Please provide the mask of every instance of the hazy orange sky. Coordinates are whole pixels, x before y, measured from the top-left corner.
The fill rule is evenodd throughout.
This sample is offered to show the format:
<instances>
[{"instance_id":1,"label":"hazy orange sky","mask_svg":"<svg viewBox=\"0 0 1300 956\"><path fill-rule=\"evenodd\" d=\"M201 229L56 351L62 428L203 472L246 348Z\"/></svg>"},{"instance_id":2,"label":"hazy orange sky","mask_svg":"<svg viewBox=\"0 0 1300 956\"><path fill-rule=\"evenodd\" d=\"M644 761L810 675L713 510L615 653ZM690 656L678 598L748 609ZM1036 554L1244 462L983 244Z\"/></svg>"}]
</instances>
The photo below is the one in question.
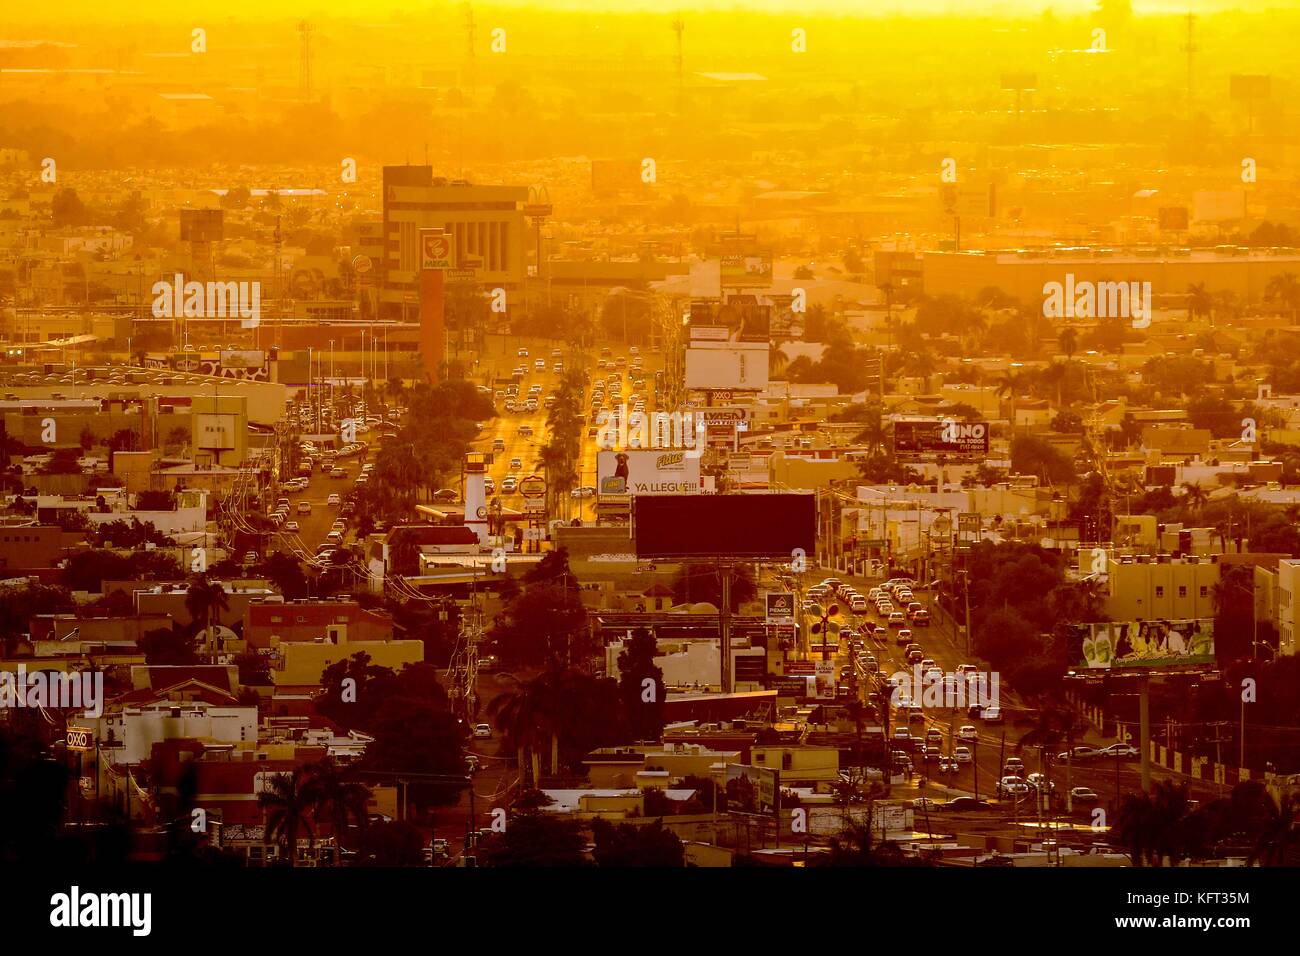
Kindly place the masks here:
<instances>
[{"instance_id":1,"label":"hazy orange sky","mask_svg":"<svg viewBox=\"0 0 1300 956\"><path fill-rule=\"evenodd\" d=\"M51 23L63 19L173 20L199 18L279 18L289 16L326 16L383 19L392 14L410 15L444 8L452 16L465 4L454 0L432 3L427 0L214 0L190 0L180 8L173 0L56 0L52 5L10 3L5 13L6 20ZM1097 9L1096 0L746 0L742 4L731 0L501 0L487 4L474 4L476 10L486 11L507 8L620 11L708 11L801 12L812 11L860 17L903 13L934 14L1036 16L1048 10L1062 16L1082 15ZM1133 0L1132 7L1136 14L1197 12L1206 13L1229 9L1256 12L1272 9L1296 10L1300 0Z\"/></svg>"}]
</instances>

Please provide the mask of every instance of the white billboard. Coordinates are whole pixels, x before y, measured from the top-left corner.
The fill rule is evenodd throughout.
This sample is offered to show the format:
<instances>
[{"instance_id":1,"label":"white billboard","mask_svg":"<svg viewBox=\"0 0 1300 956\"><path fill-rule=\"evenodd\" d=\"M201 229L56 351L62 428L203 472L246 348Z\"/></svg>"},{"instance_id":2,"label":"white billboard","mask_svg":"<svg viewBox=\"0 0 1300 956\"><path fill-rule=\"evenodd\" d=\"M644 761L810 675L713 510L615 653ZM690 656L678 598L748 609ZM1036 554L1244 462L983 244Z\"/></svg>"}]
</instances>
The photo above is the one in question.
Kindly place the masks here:
<instances>
[{"instance_id":1,"label":"white billboard","mask_svg":"<svg viewBox=\"0 0 1300 956\"><path fill-rule=\"evenodd\" d=\"M197 413L194 417L195 429L195 443L198 448L206 450L232 450L238 447L237 440L237 432L240 426L239 418L232 414Z\"/></svg>"},{"instance_id":2,"label":"white billboard","mask_svg":"<svg viewBox=\"0 0 1300 956\"><path fill-rule=\"evenodd\" d=\"M760 342L719 343L718 347L696 342L686 349L685 376L687 387L697 389L732 389L765 390L768 384L768 366L769 344Z\"/></svg>"},{"instance_id":3,"label":"white billboard","mask_svg":"<svg viewBox=\"0 0 1300 956\"><path fill-rule=\"evenodd\" d=\"M700 454L687 449L647 449L643 450L600 451L597 456L598 494L604 498L632 495L662 495L699 493L702 489L700 474Z\"/></svg>"}]
</instances>

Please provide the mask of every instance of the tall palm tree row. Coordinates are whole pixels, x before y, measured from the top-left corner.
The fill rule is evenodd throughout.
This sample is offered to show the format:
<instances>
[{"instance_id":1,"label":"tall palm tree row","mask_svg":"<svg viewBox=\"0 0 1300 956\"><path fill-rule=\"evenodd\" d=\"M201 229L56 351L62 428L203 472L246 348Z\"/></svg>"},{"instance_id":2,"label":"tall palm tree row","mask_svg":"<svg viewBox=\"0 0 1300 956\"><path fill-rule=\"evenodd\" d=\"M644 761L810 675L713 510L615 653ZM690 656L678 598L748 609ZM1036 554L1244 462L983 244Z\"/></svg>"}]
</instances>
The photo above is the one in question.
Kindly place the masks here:
<instances>
[{"instance_id":1,"label":"tall palm tree row","mask_svg":"<svg viewBox=\"0 0 1300 956\"><path fill-rule=\"evenodd\" d=\"M318 763L296 766L293 771L270 776L259 799L265 819L264 842L277 844L287 850L288 866L296 866L298 840L301 833L306 832L310 847L315 845L316 826L320 821L328 821L334 833L336 864L341 860L342 838L353 820L363 828L367 819L367 805L371 795L371 789L352 778L348 771L328 757Z\"/></svg>"}]
</instances>

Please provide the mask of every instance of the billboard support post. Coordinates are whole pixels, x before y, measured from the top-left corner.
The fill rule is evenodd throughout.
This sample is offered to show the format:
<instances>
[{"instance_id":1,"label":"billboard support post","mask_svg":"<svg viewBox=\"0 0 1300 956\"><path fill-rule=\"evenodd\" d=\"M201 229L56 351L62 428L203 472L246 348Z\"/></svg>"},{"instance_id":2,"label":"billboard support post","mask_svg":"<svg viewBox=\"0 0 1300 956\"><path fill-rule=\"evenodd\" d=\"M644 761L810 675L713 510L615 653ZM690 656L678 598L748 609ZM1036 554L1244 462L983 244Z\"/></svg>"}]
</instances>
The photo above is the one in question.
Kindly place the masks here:
<instances>
[{"instance_id":1,"label":"billboard support post","mask_svg":"<svg viewBox=\"0 0 1300 956\"><path fill-rule=\"evenodd\" d=\"M1141 786L1144 793L1151 793L1150 744L1149 681L1148 674L1142 674L1140 678L1139 690L1140 762Z\"/></svg>"}]
</instances>

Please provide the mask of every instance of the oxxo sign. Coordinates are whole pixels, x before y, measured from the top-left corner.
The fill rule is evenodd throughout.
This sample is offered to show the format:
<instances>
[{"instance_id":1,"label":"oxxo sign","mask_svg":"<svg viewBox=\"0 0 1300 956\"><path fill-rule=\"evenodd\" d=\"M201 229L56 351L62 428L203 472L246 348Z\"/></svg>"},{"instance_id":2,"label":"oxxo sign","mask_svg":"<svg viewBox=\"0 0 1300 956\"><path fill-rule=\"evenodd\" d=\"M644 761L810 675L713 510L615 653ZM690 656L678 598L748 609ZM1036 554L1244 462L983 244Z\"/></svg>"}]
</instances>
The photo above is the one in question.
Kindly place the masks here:
<instances>
[{"instance_id":1,"label":"oxxo sign","mask_svg":"<svg viewBox=\"0 0 1300 956\"><path fill-rule=\"evenodd\" d=\"M82 752L92 750L94 746L93 733L90 728L76 727L68 727L66 741L69 750Z\"/></svg>"}]
</instances>

